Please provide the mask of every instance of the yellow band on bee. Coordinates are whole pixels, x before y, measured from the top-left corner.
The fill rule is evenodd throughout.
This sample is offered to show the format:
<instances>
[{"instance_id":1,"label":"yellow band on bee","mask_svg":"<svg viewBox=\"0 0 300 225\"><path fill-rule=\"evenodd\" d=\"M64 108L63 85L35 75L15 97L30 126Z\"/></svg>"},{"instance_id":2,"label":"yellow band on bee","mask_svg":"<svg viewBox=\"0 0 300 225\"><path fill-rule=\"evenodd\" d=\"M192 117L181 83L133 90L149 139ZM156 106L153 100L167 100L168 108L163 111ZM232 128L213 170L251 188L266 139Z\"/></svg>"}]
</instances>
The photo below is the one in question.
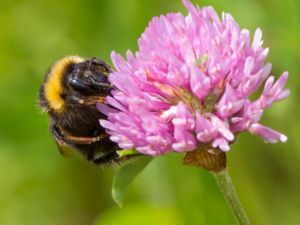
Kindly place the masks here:
<instances>
[{"instance_id":1,"label":"yellow band on bee","mask_svg":"<svg viewBox=\"0 0 300 225\"><path fill-rule=\"evenodd\" d=\"M44 87L45 95L45 97L49 103L50 108L54 109L56 111L61 112L63 109L65 104L64 100L61 96L63 89L62 79L66 69L72 64L76 64L81 62L85 60L84 59L78 56L67 56L57 61L52 67L47 77L47 80Z\"/></svg>"}]
</instances>

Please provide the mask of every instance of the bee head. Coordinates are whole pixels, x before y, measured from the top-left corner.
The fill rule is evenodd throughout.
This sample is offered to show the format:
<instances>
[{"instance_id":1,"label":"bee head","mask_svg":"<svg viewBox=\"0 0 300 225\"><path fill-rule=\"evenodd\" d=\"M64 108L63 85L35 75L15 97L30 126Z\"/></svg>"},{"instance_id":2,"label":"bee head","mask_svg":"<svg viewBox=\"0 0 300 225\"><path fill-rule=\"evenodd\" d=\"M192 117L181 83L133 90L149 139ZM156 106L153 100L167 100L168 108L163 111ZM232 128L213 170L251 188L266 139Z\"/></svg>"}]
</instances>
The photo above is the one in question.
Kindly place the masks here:
<instances>
[{"instance_id":1,"label":"bee head","mask_svg":"<svg viewBox=\"0 0 300 225\"><path fill-rule=\"evenodd\" d=\"M67 76L65 76L65 82L66 88L77 93L82 96L104 95L105 96L110 93L111 87L108 81L108 75L111 71L111 68L104 62L96 58L92 58L84 61L80 63L74 64L70 66Z\"/></svg>"},{"instance_id":2,"label":"bee head","mask_svg":"<svg viewBox=\"0 0 300 225\"><path fill-rule=\"evenodd\" d=\"M111 67L104 62L96 58L85 59L78 56L68 56L59 60L51 66L47 74L43 85L41 86L39 94L39 104L44 111L52 111L58 113L62 113L66 105L81 102L92 96L106 96L111 92L111 87L108 81L108 74L112 72Z\"/></svg>"}]
</instances>

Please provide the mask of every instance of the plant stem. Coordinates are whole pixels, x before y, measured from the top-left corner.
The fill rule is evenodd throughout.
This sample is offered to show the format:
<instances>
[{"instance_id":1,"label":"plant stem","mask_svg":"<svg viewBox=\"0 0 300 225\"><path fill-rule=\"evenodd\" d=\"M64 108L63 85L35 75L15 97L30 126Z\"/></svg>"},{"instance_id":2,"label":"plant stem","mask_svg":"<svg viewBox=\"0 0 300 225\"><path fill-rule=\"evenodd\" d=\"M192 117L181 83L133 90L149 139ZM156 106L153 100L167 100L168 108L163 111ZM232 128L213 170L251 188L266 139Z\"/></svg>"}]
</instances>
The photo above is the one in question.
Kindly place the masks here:
<instances>
[{"instance_id":1,"label":"plant stem","mask_svg":"<svg viewBox=\"0 0 300 225\"><path fill-rule=\"evenodd\" d=\"M233 184L230 176L226 168L225 170L224 170L220 172L213 172L214 175L222 192L223 192L225 198L229 205L238 225L250 225L250 222L242 205L239 199Z\"/></svg>"}]
</instances>

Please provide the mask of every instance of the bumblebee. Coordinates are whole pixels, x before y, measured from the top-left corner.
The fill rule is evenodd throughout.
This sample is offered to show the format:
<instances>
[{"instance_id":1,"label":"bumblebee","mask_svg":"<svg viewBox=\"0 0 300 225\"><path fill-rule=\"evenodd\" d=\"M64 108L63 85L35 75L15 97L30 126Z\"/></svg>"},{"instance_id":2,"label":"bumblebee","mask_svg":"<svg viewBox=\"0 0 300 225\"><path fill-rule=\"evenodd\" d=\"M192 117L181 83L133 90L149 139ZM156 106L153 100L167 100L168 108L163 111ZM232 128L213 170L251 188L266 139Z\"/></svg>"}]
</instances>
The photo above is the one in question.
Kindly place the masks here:
<instances>
[{"instance_id":1,"label":"bumblebee","mask_svg":"<svg viewBox=\"0 0 300 225\"><path fill-rule=\"evenodd\" d=\"M53 64L53 65L46 74L44 82L39 91L39 104L42 110L48 113L49 117L49 124L50 130L57 144L60 151L63 155L69 155L75 150L84 155L87 160L96 164L103 164L118 161L117 145L109 140L104 128L99 125L99 120L106 117L96 109L96 104L103 102L106 96L110 94L112 88L108 81L108 74L112 71L111 67L101 60L95 57L86 59L76 56L67 56Z\"/></svg>"}]
</instances>

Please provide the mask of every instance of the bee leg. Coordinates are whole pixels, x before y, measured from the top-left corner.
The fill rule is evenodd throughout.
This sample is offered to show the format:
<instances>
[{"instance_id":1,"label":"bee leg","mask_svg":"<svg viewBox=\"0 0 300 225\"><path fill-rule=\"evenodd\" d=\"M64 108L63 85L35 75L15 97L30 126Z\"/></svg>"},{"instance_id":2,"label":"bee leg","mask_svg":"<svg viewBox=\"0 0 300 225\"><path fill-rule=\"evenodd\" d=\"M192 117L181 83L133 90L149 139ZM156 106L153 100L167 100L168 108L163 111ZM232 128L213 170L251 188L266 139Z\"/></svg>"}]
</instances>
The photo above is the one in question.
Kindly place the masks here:
<instances>
[{"instance_id":1,"label":"bee leg","mask_svg":"<svg viewBox=\"0 0 300 225\"><path fill-rule=\"evenodd\" d=\"M68 135L64 137L65 142L73 144L90 144L95 142L99 142L100 141L107 137L107 135L106 134L102 134L104 135L100 135L95 137L84 137L72 136Z\"/></svg>"},{"instance_id":2,"label":"bee leg","mask_svg":"<svg viewBox=\"0 0 300 225\"><path fill-rule=\"evenodd\" d=\"M80 144L87 145L92 143L101 141L102 140L107 137L107 134L103 134L95 137L82 137L74 136L67 134L66 133L64 130L54 125L54 126L51 127L53 133L57 142L62 145L66 143L67 144L72 144L72 145L76 144Z\"/></svg>"},{"instance_id":3,"label":"bee leg","mask_svg":"<svg viewBox=\"0 0 300 225\"><path fill-rule=\"evenodd\" d=\"M88 98L81 103L81 104L88 105L95 105L97 103L103 103L105 101L105 97L103 96L92 96Z\"/></svg>"},{"instance_id":4,"label":"bee leg","mask_svg":"<svg viewBox=\"0 0 300 225\"><path fill-rule=\"evenodd\" d=\"M105 101L105 96L91 96L86 99L85 100L76 96L69 96L65 98L72 102L77 103L81 105L95 105L97 103L101 103Z\"/></svg>"},{"instance_id":5,"label":"bee leg","mask_svg":"<svg viewBox=\"0 0 300 225\"><path fill-rule=\"evenodd\" d=\"M54 125L52 125L51 128L52 134L54 135L55 139L60 146L63 146L65 144L65 140L64 138L59 131L58 127L57 127Z\"/></svg>"}]
</instances>

